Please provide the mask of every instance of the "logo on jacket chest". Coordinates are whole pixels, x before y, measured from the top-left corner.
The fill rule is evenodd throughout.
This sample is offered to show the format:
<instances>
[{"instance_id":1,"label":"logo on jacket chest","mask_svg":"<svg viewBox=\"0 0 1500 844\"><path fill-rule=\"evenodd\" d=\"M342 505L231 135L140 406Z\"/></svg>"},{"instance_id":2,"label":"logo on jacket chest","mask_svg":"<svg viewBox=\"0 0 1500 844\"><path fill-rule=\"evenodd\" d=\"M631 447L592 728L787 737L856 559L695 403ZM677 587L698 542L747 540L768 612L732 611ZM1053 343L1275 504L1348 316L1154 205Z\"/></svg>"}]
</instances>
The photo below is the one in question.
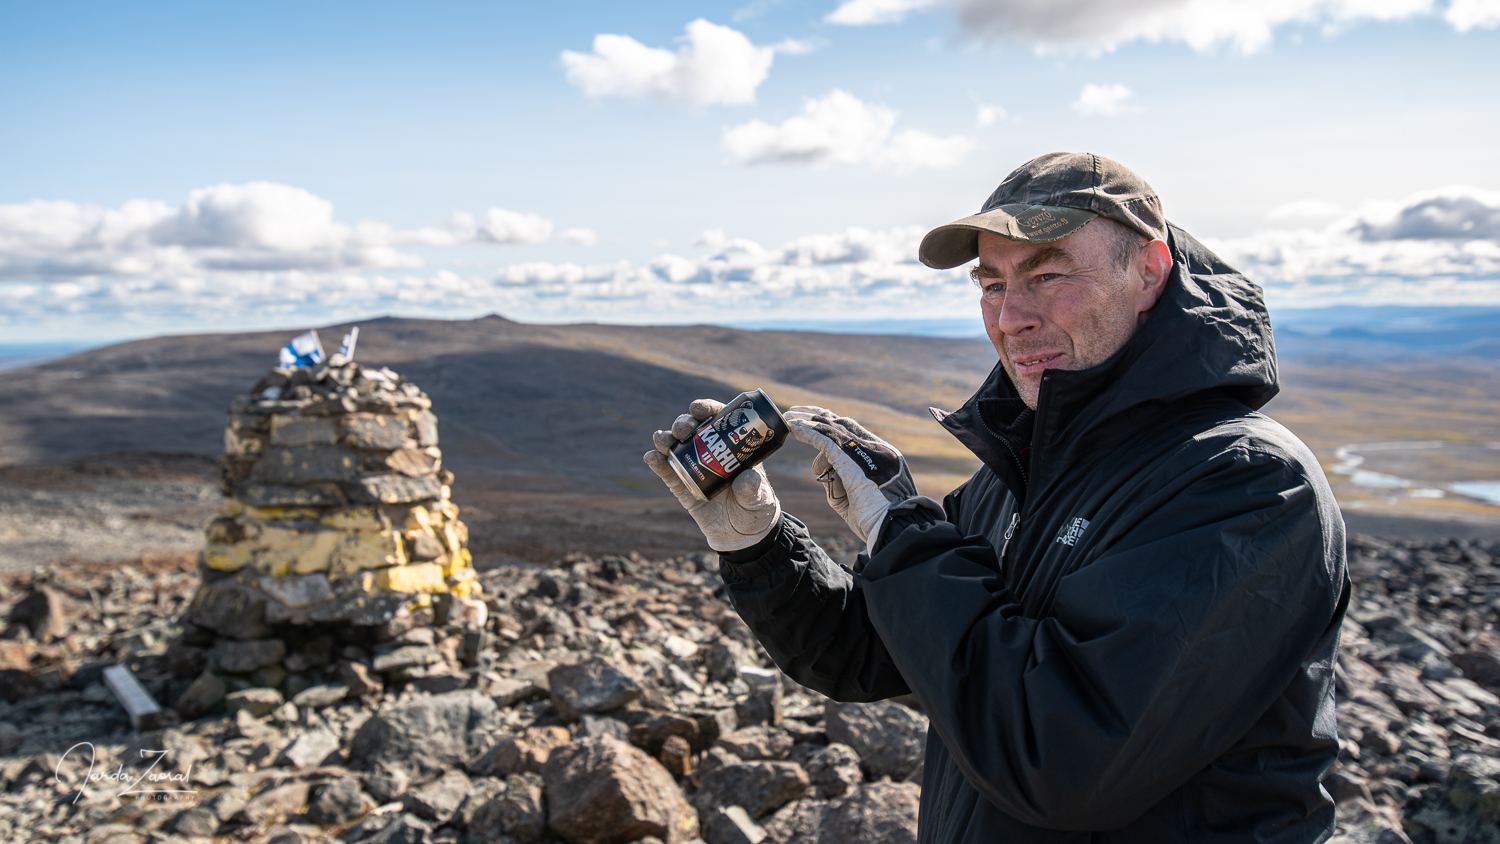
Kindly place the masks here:
<instances>
[{"instance_id":1,"label":"logo on jacket chest","mask_svg":"<svg viewBox=\"0 0 1500 844\"><path fill-rule=\"evenodd\" d=\"M1069 546L1075 546L1089 525L1089 521L1078 516L1065 523L1060 529L1054 541Z\"/></svg>"}]
</instances>

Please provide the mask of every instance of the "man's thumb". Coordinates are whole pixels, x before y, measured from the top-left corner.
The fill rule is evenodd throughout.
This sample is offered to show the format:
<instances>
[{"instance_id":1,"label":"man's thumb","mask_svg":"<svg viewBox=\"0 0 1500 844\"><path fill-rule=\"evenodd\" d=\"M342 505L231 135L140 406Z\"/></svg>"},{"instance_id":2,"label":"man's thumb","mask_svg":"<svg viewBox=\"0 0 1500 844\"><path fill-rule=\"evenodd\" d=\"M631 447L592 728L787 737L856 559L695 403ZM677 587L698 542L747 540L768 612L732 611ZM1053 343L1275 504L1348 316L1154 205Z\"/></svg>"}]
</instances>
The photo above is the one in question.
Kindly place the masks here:
<instances>
[{"instance_id":1,"label":"man's thumb","mask_svg":"<svg viewBox=\"0 0 1500 844\"><path fill-rule=\"evenodd\" d=\"M736 501L746 510L764 509L776 504L776 496L761 466L756 466L746 470L734 479L731 488Z\"/></svg>"}]
</instances>

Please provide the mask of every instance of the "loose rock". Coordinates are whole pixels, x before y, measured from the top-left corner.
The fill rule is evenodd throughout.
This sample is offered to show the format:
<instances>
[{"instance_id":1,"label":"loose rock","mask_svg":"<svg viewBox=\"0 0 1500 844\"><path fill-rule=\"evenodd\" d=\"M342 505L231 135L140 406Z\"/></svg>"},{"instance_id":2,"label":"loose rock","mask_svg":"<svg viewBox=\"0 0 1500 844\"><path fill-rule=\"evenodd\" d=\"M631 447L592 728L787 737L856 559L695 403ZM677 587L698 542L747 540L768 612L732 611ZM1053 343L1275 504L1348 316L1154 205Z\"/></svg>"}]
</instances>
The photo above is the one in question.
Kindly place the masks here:
<instances>
[{"instance_id":1,"label":"loose rock","mask_svg":"<svg viewBox=\"0 0 1500 844\"><path fill-rule=\"evenodd\" d=\"M920 793L920 787L912 783L879 782L867 784L852 795L834 804L820 830L819 844L833 844L837 842L870 842L874 844L915 844Z\"/></svg>"},{"instance_id":2,"label":"loose rock","mask_svg":"<svg viewBox=\"0 0 1500 844\"><path fill-rule=\"evenodd\" d=\"M841 797L859 787L863 781L859 756L851 746L833 743L813 754L806 766L810 782L819 798L826 799Z\"/></svg>"},{"instance_id":3,"label":"loose rock","mask_svg":"<svg viewBox=\"0 0 1500 844\"><path fill-rule=\"evenodd\" d=\"M327 825L335 825L349 822L363 815L375 807L374 801L361 790L357 780L350 778L334 780L320 789L308 809L308 817L315 823Z\"/></svg>"},{"instance_id":4,"label":"loose rock","mask_svg":"<svg viewBox=\"0 0 1500 844\"><path fill-rule=\"evenodd\" d=\"M641 696L643 690L635 680L602 658L593 656L574 665L560 665L550 670L547 676L553 703L563 721L576 721L582 713L598 713L615 709Z\"/></svg>"},{"instance_id":5,"label":"loose rock","mask_svg":"<svg viewBox=\"0 0 1500 844\"><path fill-rule=\"evenodd\" d=\"M875 779L885 775L898 780L909 777L922 761L925 752L928 723L925 717L904 706L888 701L840 704L830 701L825 708L829 740L850 746L858 753L868 778Z\"/></svg>"},{"instance_id":6,"label":"loose rock","mask_svg":"<svg viewBox=\"0 0 1500 844\"><path fill-rule=\"evenodd\" d=\"M556 750L541 771L546 788L550 830L573 844L623 844L648 836L656 836L669 844L689 841L697 835L698 818L667 771L639 749L609 737L588 738Z\"/></svg>"},{"instance_id":7,"label":"loose rock","mask_svg":"<svg viewBox=\"0 0 1500 844\"><path fill-rule=\"evenodd\" d=\"M419 817L438 825L445 823L453 816L470 790L471 782L461 771L454 770L446 773L438 779L411 791L406 797L404 802L408 810Z\"/></svg>"},{"instance_id":8,"label":"loose rock","mask_svg":"<svg viewBox=\"0 0 1500 844\"><path fill-rule=\"evenodd\" d=\"M755 818L760 818L792 800L799 798L806 792L809 782L807 773L798 765L788 762L753 762L755 763L729 764L704 772L698 792L693 796L693 804L702 812L716 806L741 805Z\"/></svg>"},{"instance_id":9,"label":"loose rock","mask_svg":"<svg viewBox=\"0 0 1500 844\"><path fill-rule=\"evenodd\" d=\"M506 778L506 788L502 793L478 807L467 829L467 840L471 842L501 841L503 836L511 836L519 842L533 842L541 840L547 829L546 807L544 803L541 778L535 774L517 774Z\"/></svg>"},{"instance_id":10,"label":"loose rock","mask_svg":"<svg viewBox=\"0 0 1500 844\"><path fill-rule=\"evenodd\" d=\"M774 726L754 726L740 729L719 738L715 743L747 761L783 759L789 754L795 742L786 731Z\"/></svg>"},{"instance_id":11,"label":"loose rock","mask_svg":"<svg viewBox=\"0 0 1500 844\"><path fill-rule=\"evenodd\" d=\"M470 689L414 699L373 716L361 727L351 743L350 760L355 767L372 768L377 765L406 772L410 777L441 772L477 754L483 733L481 728L489 727L496 713L496 706L490 699Z\"/></svg>"}]
</instances>

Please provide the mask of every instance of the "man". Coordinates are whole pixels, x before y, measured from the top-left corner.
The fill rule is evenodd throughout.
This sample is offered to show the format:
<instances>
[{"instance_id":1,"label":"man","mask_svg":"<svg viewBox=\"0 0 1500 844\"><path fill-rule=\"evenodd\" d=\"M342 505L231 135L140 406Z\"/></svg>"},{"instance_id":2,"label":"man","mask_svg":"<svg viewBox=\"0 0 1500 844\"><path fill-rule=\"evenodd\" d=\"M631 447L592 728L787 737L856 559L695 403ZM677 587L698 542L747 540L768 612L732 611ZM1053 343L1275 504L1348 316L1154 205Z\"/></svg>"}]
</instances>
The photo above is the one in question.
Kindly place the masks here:
<instances>
[{"instance_id":1,"label":"man","mask_svg":"<svg viewBox=\"0 0 1500 844\"><path fill-rule=\"evenodd\" d=\"M762 472L747 472L711 502L695 502L667 466L661 453L717 407L701 400L658 437L646 459L688 508L716 550L733 604L780 667L797 681L841 701L875 700L912 692L931 720L918 829L923 842L1319 842L1334 831L1334 806L1319 782L1336 758L1333 682L1339 629L1349 596L1342 519L1314 455L1282 426L1255 411L1278 392L1271 332L1260 291L1183 231L1167 224L1154 190L1129 169L1096 155L1050 154L1027 163L1007 177L979 213L928 233L919 255L929 267L950 268L975 259L984 323L1001 361L976 396L955 413L933 415L985 464L941 504L918 496L900 453L855 423L819 408L793 408L785 414L794 435L820 450L813 469L828 485L830 502L869 546L853 572L833 563L781 507Z\"/></svg>"}]
</instances>

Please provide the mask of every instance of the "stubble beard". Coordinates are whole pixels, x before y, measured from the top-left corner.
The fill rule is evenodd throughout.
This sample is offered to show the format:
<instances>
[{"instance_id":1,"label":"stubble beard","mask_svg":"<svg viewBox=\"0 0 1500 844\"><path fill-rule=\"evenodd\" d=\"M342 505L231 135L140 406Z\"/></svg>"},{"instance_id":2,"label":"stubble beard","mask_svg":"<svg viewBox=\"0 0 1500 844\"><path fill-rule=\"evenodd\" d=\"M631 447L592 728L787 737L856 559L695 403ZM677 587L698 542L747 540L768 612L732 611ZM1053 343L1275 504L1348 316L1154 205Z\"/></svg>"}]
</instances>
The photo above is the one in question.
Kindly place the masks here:
<instances>
[{"instance_id":1,"label":"stubble beard","mask_svg":"<svg viewBox=\"0 0 1500 844\"><path fill-rule=\"evenodd\" d=\"M1002 364L1012 384L1027 407L1035 411L1038 407L1041 378L1045 371L1024 378L1018 374L1014 361L1015 357L1009 350L1002 350L1000 354ZM1021 351L1021 356L1025 356L1031 352Z\"/></svg>"}]
</instances>

